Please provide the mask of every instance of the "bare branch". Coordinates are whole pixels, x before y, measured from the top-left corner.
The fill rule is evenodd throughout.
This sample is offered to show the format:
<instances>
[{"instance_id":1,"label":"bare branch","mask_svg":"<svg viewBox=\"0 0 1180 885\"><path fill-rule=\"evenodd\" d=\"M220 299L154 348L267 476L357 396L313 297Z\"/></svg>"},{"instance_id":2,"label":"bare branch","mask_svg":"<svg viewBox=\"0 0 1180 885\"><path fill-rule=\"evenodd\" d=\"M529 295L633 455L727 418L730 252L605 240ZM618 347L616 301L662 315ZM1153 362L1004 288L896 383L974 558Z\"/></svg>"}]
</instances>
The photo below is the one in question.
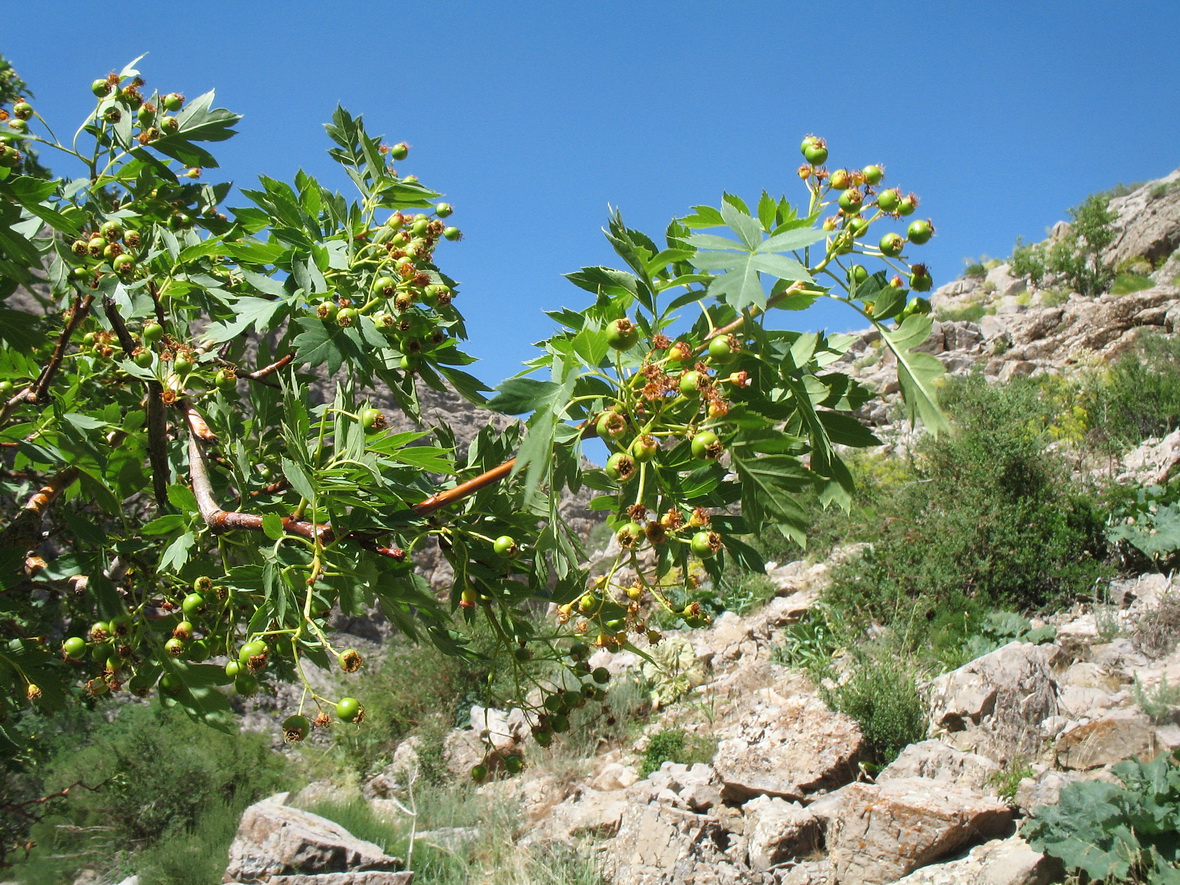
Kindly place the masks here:
<instances>
[{"instance_id":1,"label":"bare branch","mask_svg":"<svg viewBox=\"0 0 1180 885\"><path fill-rule=\"evenodd\" d=\"M256 370L253 372L238 372L238 377L245 378L251 380L260 380L276 372L292 362L294 358L294 353L289 353L269 365Z\"/></svg>"},{"instance_id":2,"label":"bare branch","mask_svg":"<svg viewBox=\"0 0 1180 885\"><path fill-rule=\"evenodd\" d=\"M207 525L215 532L236 529L262 531L263 516L236 511L226 511L219 506L213 493L205 454L201 441L212 434L201 416L189 405L185 410L190 432L189 447L191 479L200 514ZM329 543L337 538L330 526L286 516L281 520L285 532L312 540L319 539L320 543ZM352 533L344 538L379 554L402 562L406 555L404 550L378 544L375 536Z\"/></svg>"},{"instance_id":3,"label":"bare branch","mask_svg":"<svg viewBox=\"0 0 1180 885\"><path fill-rule=\"evenodd\" d=\"M13 409L26 402L31 403L44 402L47 397L49 388L63 360L68 343L77 327L87 316L93 302L93 295L88 293L80 296L77 302L68 312L65 325L59 336L49 360L43 368L37 380L27 388L14 395L0 406L0 425L5 422Z\"/></svg>"},{"instance_id":4,"label":"bare branch","mask_svg":"<svg viewBox=\"0 0 1180 885\"><path fill-rule=\"evenodd\" d=\"M509 475L515 465L517 459L513 458L500 465L474 478L449 489L437 493L414 505L412 509L419 515L428 515L450 504L463 499L486 487L499 482Z\"/></svg>"}]
</instances>

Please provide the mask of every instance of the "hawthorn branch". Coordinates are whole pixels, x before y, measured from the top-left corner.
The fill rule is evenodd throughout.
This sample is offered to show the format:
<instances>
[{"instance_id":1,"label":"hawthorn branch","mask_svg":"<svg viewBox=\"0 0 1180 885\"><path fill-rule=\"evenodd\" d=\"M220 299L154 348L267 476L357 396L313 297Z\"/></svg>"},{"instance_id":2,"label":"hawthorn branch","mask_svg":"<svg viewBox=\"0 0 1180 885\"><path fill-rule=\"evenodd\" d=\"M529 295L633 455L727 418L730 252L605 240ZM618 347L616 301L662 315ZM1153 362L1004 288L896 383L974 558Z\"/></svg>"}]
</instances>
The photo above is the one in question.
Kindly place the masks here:
<instances>
[{"instance_id":1,"label":"hawthorn branch","mask_svg":"<svg viewBox=\"0 0 1180 885\"><path fill-rule=\"evenodd\" d=\"M78 326L88 314L92 304L94 296L88 293L80 296L78 300L68 312L65 325L56 342L49 359L35 382L27 388L14 395L0 406L0 424L4 423L12 411L23 403L36 403L45 401L48 395L48 390L62 363L69 342Z\"/></svg>"},{"instance_id":2,"label":"hawthorn branch","mask_svg":"<svg viewBox=\"0 0 1180 885\"><path fill-rule=\"evenodd\" d=\"M146 381L148 391L147 410L147 449L152 471L153 490L157 505L162 509L167 507L167 489L170 472L167 456L167 427L162 398L163 388L159 381ZM127 328L111 296L103 296L103 309L128 359L132 357L137 345Z\"/></svg>"},{"instance_id":3,"label":"hawthorn branch","mask_svg":"<svg viewBox=\"0 0 1180 885\"><path fill-rule=\"evenodd\" d=\"M263 517L256 514L225 510L220 507L213 492L203 442L215 441L216 437L202 417L189 403L183 402L183 408L190 432L189 439L190 473L194 493L202 519L212 531L218 532L236 529L263 531ZM281 521L285 532L324 544L333 542L337 537L330 525L316 523L291 516L284 516ZM374 536L351 532L342 539L352 541L372 551L400 562L407 556L404 550L379 544Z\"/></svg>"},{"instance_id":4,"label":"hawthorn branch","mask_svg":"<svg viewBox=\"0 0 1180 885\"><path fill-rule=\"evenodd\" d=\"M59 336L49 360L38 379L26 393L26 399L32 403L42 402L46 398L48 390L63 360L66 348L76 329L89 313L95 296L88 293L80 296L77 301L67 314L65 326Z\"/></svg>"},{"instance_id":5,"label":"hawthorn branch","mask_svg":"<svg viewBox=\"0 0 1180 885\"><path fill-rule=\"evenodd\" d=\"M292 362L295 356L295 353L289 353L274 362L252 372L239 372L237 377L258 381L276 372Z\"/></svg>"},{"instance_id":6,"label":"hawthorn branch","mask_svg":"<svg viewBox=\"0 0 1180 885\"><path fill-rule=\"evenodd\" d=\"M0 533L0 548L14 548L27 551L37 547L41 540L41 524L44 514L48 508L77 478L80 472L79 467L71 466L60 471L26 501L20 511Z\"/></svg>"},{"instance_id":7,"label":"hawthorn branch","mask_svg":"<svg viewBox=\"0 0 1180 885\"><path fill-rule=\"evenodd\" d=\"M499 482L509 475L515 466L516 459L512 458L502 464L456 486L439 492L416 504L412 508L415 513L422 516L428 515L450 504L463 499L489 486Z\"/></svg>"},{"instance_id":8,"label":"hawthorn branch","mask_svg":"<svg viewBox=\"0 0 1180 885\"><path fill-rule=\"evenodd\" d=\"M0 547L14 547L28 551L38 546L41 540L41 522L49 507L80 475L80 468L74 464L58 472L25 502L20 511L7 526L0 530ZM121 430L108 433L107 444L114 447L126 437L126 432Z\"/></svg>"}]
</instances>

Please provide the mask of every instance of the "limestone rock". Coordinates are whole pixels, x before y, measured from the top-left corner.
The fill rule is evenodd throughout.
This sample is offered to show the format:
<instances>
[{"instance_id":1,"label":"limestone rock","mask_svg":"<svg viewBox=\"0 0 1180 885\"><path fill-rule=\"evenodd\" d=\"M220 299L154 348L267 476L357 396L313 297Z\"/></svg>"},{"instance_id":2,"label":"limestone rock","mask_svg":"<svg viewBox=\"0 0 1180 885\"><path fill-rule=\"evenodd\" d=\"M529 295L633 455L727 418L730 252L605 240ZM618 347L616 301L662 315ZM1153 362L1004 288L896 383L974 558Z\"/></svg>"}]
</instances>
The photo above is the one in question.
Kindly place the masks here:
<instances>
[{"instance_id":1,"label":"limestone rock","mask_svg":"<svg viewBox=\"0 0 1180 885\"><path fill-rule=\"evenodd\" d=\"M948 741L961 749L969 749L998 761L1020 755L1033 756L1040 750L1041 738L1040 722L1059 713L1057 689L1050 664L1050 647L1014 641L932 681L929 690L931 719L936 727L948 731Z\"/></svg>"},{"instance_id":2,"label":"limestone rock","mask_svg":"<svg viewBox=\"0 0 1180 885\"><path fill-rule=\"evenodd\" d=\"M821 842L822 833L819 821L800 804L766 796L758 796L741 807L746 820L745 828L748 863L753 870L763 871L814 852Z\"/></svg>"},{"instance_id":3,"label":"limestone rock","mask_svg":"<svg viewBox=\"0 0 1180 885\"><path fill-rule=\"evenodd\" d=\"M762 794L796 800L818 791L837 787L854 779L863 750L863 738L855 721L845 715L832 712L814 695L783 697L769 688L756 693L743 721L729 726L733 732L719 743L714 765L723 784L722 793L727 802L742 801Z\"/></svg>"},{"instance_id":4,"label":"limestone rock","mask_svg":"<svg viewBox=\"0 0 1180 885\"><path fill-rule=\"evenodd\" d=\"M267 880L267 885L412 885L414 874L409 871L392 872L388 871L359 871L354 872L300 875L282 875L274 876Z\"/></svg>"},{"instance_id":5,"label":"limestone rock","mask_svg":"<svg viewBox=\"0 0 1180 885\"><path fill-rule=\"evenodd\" d=\"M1155 757L1159 751L1150 722L1143 714L1131 709L1119 709L1062 733L1055 746L1056 761L1061 768L1083 770L1109 765L1131 756L1138 756L1145 760Z\"/></svg>"},{"instance_id":6,"label":"limestone rock","mask_svg":"<svg viewBox=\"0 0 1180 885\"><path fill-rule=\"evenodd\" d=\"M927 740L907 746L897 758L876 776L879 783L896 778L910 778L919 777L981 793L993 791L989 784L1001 767L998 763L981 755L957 750L937 740Z\"/></svg>"},{"instance_id":7,"label":"limestone rock","mask_svg":"<svg viewBox=\"0 0 1180 885\"><path fill-rule=\"evenodd\" d=\"M622 818L629 805L623 790L605 792L594 790L584 790L553 807L545 829L549 837L568 842L582 835L592 835L600 837L612 837L618 832Z\"/></svg>"},{"instance_id":8,"label":"limestone rock","mask_svg":"<svg viewBox=\"0 0 1180 885\"><path fill-rule=\"evenodd\" d=\"M1072 772L1066 772L1049 769L1034 777L1025 778L1019 783L1013 802L1025 815L1030 815L1034 809L1040 806L1057 804L1061 790L1070 783L1086 779L1087 776Z\"/></svg>"},{"instance_id":9,"label":"limestone rock","mask_svg":"<svg viewBox=\"0 0 1180 885\"><path fill-rule=\"evenodd\" d=\"M1016 296L1027 288L1025 280L1011 275L1011 266L1005 262L993 268L987 272L983 286L985 290L990 290L993 298L1007 298Z\"/></svg>"},{"instance_id":10,"label":"limestone rock","mask_svg":"<svg viewBox=\"0 0 1180 885\"><path fill-rule=\"evenodd\" d=\"M991 841L972 849L966 857L921 868L899 880L897 885L1047 885L1054 880L1055 866L1018 836L1007 839Z\"/></svg>"},{"instance_id":11,"label":"limestone rock","mask_svg":"<svg viewBox=\"0 0 1180 885\"><path fill-rule=\"evenodd\" d=\"M939 785L924 778L899 778L879 784L854 783L846 787L842 813L829 825L827 841L835 881L845 885L882 885L941 858L979 838L999 836L1009 825L1014 812L1000 800L983 798L961 789Z\"/></svg>"},{"instance_id":12,"label":"limestone rock","mask_svg":"<svg viewBox=\"0 0 1180 885\"><path fill-rule=\"evenodd\" d=\"M606 873L609 881L618 885L682 885L687 882L714 885L734 885L774 881L752 873L742 860L733 856L739 841L717 816L696 814L661 803L643 805L629 804L623 816L618 833L606 854Z\"/></svg>"},{"instance_id":13,"label":"limestone rock","mask_svg":"<svg viewBox=\"0 0 1180 885\"><path fill-rule=\"evenodd\" d=\"M610 791L624 789L639 781L639 775L634 769L619 762L609 762L589 783L590 788L600 791Z\"/></svg>"},{"instance_id":14,"label":"limestone rock","mask_svg":"<svg viewBox=\"0 0 1180 885\"><path fill-rule=\"evenodd\" d=\"M397 872L404 866L400 859L387 855L375 844L358 839L337 824L319 816L268 799L249 807L244 813L230 851L225 881L276 880L272 877L304 874L353 873L364 871Z\"/></svg>"},{"instance_id":15,"label":"limestone rock","mask_svg":"<svg viewBox=\"0 0 1180 885\"><path fill-rule=\"evenodd\" d=\"M1176 170L1163 179L1149 182L1131 193L1112 200L1109 206L1119 213L1119 218L1113 225L1117 232L1115 240L1104 254L1104 258L1116 267L1127 260L1142 257L1156 266L1180 247L1180 170Z\"/></svg>"}]
</instances>

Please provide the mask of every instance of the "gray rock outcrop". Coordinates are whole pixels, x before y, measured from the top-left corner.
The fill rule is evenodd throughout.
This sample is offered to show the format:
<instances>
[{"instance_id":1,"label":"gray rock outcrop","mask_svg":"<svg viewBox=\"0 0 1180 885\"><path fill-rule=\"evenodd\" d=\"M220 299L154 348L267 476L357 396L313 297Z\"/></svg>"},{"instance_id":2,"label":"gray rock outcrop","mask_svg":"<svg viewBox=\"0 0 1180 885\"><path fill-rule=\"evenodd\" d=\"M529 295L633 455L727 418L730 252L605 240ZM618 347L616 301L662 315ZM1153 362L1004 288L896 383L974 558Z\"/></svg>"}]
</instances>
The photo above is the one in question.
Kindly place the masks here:
<instances>
[{"instance_id":1,"label":"gray rock outcrop","mask_svg":"<svg viewBox=\"0 0 1180 885\"><path fill-rule=\"evenodd\" d=\"M317 885L409 885L411 874L403 873L403 860L384 853L377 845L357 838L335 823L319 816L284 804L285 793L249 807L243 815L230 850L225 882L281 882L280 877L297 877L296 881L287 878L287 885L303 885L302 877L312 877ZM376 874L368 879L323 879L326 874L354 876L358 874ZM389 878L395 874L402 878Z\"/></svg>"}]
</instances>

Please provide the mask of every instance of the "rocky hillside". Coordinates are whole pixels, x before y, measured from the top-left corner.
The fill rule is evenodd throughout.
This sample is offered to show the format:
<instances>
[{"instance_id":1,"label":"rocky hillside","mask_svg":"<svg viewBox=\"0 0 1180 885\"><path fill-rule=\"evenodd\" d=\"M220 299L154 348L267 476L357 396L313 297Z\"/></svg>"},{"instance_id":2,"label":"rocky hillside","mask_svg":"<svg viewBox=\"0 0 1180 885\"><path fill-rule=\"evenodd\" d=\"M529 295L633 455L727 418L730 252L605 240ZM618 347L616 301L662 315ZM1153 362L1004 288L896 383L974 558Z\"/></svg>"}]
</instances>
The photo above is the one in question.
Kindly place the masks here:
<instances>
[{"instance_id":1,"label":"rocky hillside","mask_svg":"<svg viewBox=\"0 0 1180 885\"><path fill-rule=\"evenodd\" d=\"M988 378L1003 382L1017 376L1069 372L1103 363L1127 351L1145 331L1175 332L1180 320L1180 169L1164 179L1148 183L1110 202L1119 213L1115 240L1103 257L1111 266L1139 272L1145 288L1125 294L1104 294L1094 299L1057 289L1036 290L1026 279L1013 277L1009 263L995 263L984 275L965 277L939 287L930 298L936 320L932 335L922 349L937 355L950 375L980 371ZM880 349L879 335L872 330L861 333L844 358L861 380L889 395L897 392L893 355ZM889 400L870 404L867 417L879 426L890 423L892 416ZM1054 228L1054 236L1061 236L1063 223ZM955 319L977 313L979 319Z\"/></svg>"}]
</instances>

